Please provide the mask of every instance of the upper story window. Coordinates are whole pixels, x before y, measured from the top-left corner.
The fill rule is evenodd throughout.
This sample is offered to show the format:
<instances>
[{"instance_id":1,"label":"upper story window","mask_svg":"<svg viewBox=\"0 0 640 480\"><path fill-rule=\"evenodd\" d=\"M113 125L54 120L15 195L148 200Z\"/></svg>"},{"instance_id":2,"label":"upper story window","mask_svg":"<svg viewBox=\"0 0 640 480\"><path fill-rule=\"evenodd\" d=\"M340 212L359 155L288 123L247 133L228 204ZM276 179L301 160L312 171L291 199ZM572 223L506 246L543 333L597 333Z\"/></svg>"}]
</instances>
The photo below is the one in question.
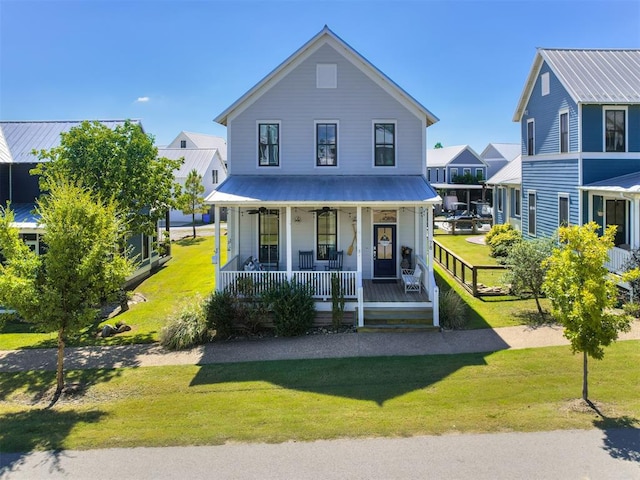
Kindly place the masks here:
<instances>
[{"instance_id":1,"label":"upper story window","mask_svg":"<svg viewBox=\"0 0 640 480\"><path fill-rule=\"evenodd\" d=\"M463 168L463 176L470 176L471 174L471 168Z\"/></svg>"},{"instance_id":2,"label":"upper story window","mask_svg":"<svg viewBox=\"0 0 640 480\"><path fill-rule=\"evenodd\" d=\"M535 123L533 119L527 121L527 155L531 156L535 154L534 140L534 123Z\"/></svg>"},{"instance_id":3,"label":"upper story window","mask_svg":"<svg viewBox=\"0 0 640 480\"><path fill-rule=\"evenodd\" d=\"M545 96L549 94L550 92L550 77L548 72L541 74L541 96Z\"/></svg>"},{"instance_id":4,"label":"upper story window","mask_svg":"<svg viewBox=\"0 0 640 480\"><path fill-rule=\"evenodd\" d=\"M214 170L216 169L212 170L212 183L217 184L218 182L218 170Z\"/></svg>"},{"instance_id":5,"label":"upper story window","mask_svg":"<svg viewBox=\"0 0 640 480\"><path fill-rule=\"evenodd\" d=\"M565 227L569 225L569 194L559 194L558 199L558 227Z\"/></svg>"},{"instance_id":6,"label":"upper story window","mask_svg":"<svg viewBox=\"0 0 640 480\"><path fill-rule=\"evenodd\" d=\"M626 152L626 111L621 109L605 109L605 152Z\"/></svg>"},{"instance_id":7,"label":"upper story window","mask_svg":"<svg viewBox=\"0 0 640 480\"><path fill-rule=\"evenodd\" d=\"M431 179L431 169L429 169L431 168L427 169L427 179L430 183Z\"/></svg>"},{"instance_id":8,"label":"upper story window","mask_svg":"<svg viewBox=\"0 0 640 480\"><path fill-rule=\"evenodd\" d=\"M560 153L567 153L569 150L569 130L568 126L569 122L569 116L568 112L561 112L559 120L560 126Z\"/></svg>"},{"instance_id":9,"label":"upper story window","mask_svg":"<svg viewBox=\"0 0 640 480\"><path fill-rule=\"evenodd\" d=\"M450 178L452 182L456 181L456 177L458 176L458 168L456 167L450 167Z\"/></svg>"},{"instance_id":10,"label":"upper story window","mask_svg":"<svg viewBox=\"0 0 640 480\"><path fill-rule=\"evenodd\" d=\"M186 148L186 140L181 140L180 143L180 148L182 148L182 149Z\"/></svg>"},{"instance_id":11,"label":"upper story window","mask_svg":"<svg viewBox=\"0 0 640 480\"><path fill-rule=\"evenodd\" d=\"M396 161L395 156L395 123L374 123L374 146L375 166L395 166Z\"/></svg>"},{"instance_id":12,"label":"upper story window","mask_svg":"<svg viewBox=\"0 0 640 480\"><path fill-rule=\"evenodd\" d=\"M258 148L259 166L279 166L280 127L279 123L258 123Z\"/></svg>"},{"instance_id":13,"label":"upper story window","mask_svg":"<svg viewBox=\"0 0 640 480\"><path fill-rule=\"evenodd\" d=\"M482 168L476 168L475 171L475 175L477 180L479 181L483 180L484 177Z\"/></svg>"},{"instance_id":14,"label":"upper story window","mask_svg":"<svg viewBox=\"0 0 640 480\"><path fill-rule=\"evenodd\" d=\"M316 123L316 166L337 166L337 123Z\"/></svg>"}]
</instances>

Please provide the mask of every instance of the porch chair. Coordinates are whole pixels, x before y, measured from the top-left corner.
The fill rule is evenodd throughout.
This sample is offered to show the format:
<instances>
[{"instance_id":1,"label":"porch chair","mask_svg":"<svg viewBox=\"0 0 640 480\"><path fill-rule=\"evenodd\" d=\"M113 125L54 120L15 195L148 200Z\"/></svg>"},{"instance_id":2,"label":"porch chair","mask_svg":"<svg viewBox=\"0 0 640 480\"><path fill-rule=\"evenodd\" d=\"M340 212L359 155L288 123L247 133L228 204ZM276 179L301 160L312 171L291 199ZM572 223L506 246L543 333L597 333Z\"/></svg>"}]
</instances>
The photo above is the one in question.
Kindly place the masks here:
<instances>
[{"instance_id":1,"label":"porch chair","mask_svg":"<svg viewBox=\"0 0 640 480\"><path fill-rule=\"evenodd\" d=\"M418 264L414 270L408 269L402 269L402 279L404 286L405 294L409 292L416 292L420 293L422 285L421 280L422 270Z\"/></svg>"},{"instance_id":2,"label":"porch chair","mask_svg":"<svg viewBox=\"0 0 640 480\"><path fill-rule=\"evenodd\" d=\"M328 271L333 270L338 271L342 270L343 264L343 251L339 251L331 250L329 253L328 263L329 264L325 266L325 270Z\"/></svg>"},{"instance_id":3,"label":"porch chair","mask_svg":"<svg viewBox=\"0 0 640 480\"><path fill-rule=\"evenodd\" d=\"M310 251L299 251L299 265L298 269L302 271L303 270L311 270L316 271L316 266L314 263L314 254L313 250Z\"/></svg>"}]
</instances>

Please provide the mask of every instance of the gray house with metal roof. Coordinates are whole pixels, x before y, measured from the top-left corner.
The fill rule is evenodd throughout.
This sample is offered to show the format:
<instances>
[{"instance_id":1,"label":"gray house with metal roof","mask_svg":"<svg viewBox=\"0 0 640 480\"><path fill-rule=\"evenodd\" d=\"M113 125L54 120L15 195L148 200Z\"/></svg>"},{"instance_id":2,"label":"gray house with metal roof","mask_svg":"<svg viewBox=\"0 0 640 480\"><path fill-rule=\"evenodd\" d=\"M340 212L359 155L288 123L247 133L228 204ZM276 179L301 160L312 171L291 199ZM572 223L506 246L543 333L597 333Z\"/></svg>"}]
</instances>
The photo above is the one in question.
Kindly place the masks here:
<instances>
[{"instance_id":1,"label":"gray house with metal roof","mask_svg":"<svg viewBox=\"0 0 640 480\"><path fill-rule=\"evenodd\" d=\"M4 206L9 202L14 213L15 226L19 229L21 238L35 251L43 251L42 235L45 227L39 223L39 219L34 213L36 199L41 195L37 177L29 173L41 160L33 152L43 150L49 150L60 145L60 135L81 124L81 121L0 121L0 204ZM129 240L133 254L138 256L138 268L130 278L131 281L147 273L160 262L158 253L154 248L153 239L147 235L136 235ZM99 120L103 124L111 128L124 124L124 120ZM132 121L142 127L139 122Z\"/></svg>"},{"instance_id":2,"label":"gray house with metal roof","mask_svg":"<svg viewBox=\"0 0 640 480\"><path fill-rule=\"evenodd\" d=\"M610 253L612 271L619 271L628 255L628 249L640 247L640 203L627 184L640 170L640 49L538 49L512 120L520 123L522 134L522 225L525 238L549 236L562 224L578 225L593 221L601 226L616 225L615 249Z\"/></svg>"},{"instance_id":3,"label":"gray house with metal roof","mask_svg":"<svg viewBox=\"0 0 640 480\"><path fill-rule=\"evenodd\" d=\"M346 311L355 313L359 327L371 324L393 312L410 312L438 325L436 284L433 275L431 248L433 205L442 201L426 179L426 129L439 119L326 27L216 118L217 123L227 126L228 177L206 200L216 208L228 207L228 232L225 245L217 235L214 262L220 262L222 249L227 249L228 262L216 269L216 288L233 288L238 279L250 276L256 284L266 284L272 279L297 279L313 286L318 310L331 311L331 274L338 274L347 301ZM417 275L416 289L406 288L407 273Z\"/></svg>"}]
</instances>

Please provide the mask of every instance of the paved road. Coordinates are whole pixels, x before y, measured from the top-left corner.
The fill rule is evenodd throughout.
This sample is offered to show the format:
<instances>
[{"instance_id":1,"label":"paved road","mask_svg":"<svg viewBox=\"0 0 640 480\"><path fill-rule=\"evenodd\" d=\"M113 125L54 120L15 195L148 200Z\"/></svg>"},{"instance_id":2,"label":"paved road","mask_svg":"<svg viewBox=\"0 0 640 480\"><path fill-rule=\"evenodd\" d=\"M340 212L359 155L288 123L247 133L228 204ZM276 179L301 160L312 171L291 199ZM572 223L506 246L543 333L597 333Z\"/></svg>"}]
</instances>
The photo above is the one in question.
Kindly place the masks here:
<instances>
[{"instance_id":1,"label":"paved road","mask_svg":"<svg viewBox=\"0 0 640 480\"><path fill-rule=\"evenodd\" d=\"M368 479L463 479L486 480L513 479L601 479L640 480L640 430L591 430L493 434L430 436L408 438L320 441L308 443L290 442L279 444L232 444L220 446L117 449L84 451L69 451L0 456L0 479L120 479L154 480L173 479L296 479Z\"/></svg>"}]
</instances>

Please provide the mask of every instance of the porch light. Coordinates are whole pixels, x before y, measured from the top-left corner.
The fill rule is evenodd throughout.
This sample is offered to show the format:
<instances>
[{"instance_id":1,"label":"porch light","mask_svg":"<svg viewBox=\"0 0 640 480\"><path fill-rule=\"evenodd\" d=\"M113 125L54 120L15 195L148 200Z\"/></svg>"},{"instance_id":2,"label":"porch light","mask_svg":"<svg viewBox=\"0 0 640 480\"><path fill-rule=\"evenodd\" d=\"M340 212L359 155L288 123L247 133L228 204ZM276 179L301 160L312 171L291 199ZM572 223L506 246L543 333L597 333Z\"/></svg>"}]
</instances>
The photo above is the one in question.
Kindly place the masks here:
<instances>
[{"instance_id":1,"label":"porch light","mask_svg":"<svg viewBox=\"0 0 640 480\"><path fill-rule=\"evenodd\" d=\"M296 216L294 219L294 222L299 223L301 222L301 218L300 216Z\"/></svg>"}]
</instances>

